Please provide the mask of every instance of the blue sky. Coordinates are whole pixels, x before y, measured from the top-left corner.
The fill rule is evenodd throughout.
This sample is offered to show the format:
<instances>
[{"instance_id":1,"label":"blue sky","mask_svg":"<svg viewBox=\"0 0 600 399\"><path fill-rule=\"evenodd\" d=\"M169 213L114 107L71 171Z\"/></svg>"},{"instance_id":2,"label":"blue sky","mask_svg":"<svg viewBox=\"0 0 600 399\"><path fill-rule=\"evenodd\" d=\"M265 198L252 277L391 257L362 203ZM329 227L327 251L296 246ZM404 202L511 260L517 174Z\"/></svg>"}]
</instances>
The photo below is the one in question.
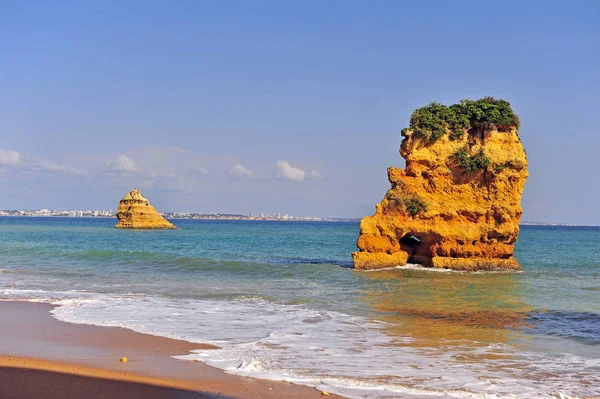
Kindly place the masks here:
<instances>
[{"instance_id":1,"label":"blue sky","mask_svg":"<svg viewBox=\"0 0 600 399\"><path fill-rule=\"evenodd\" d=\"M435 100L444 103L490 95L509 100L522 120L521 136L530 159L530 175L523 198L524 220L600 225L600 168L597 161L600 147L600 3L593 1L462 2L374 1L88 1L0 1L0 209L77 208L114 209L125 191L138 186L159 210L201 212L278 212L299 215L358 217L372 213L387 189L386 166L405 164L398 153L401 129L407 125L411 110Z\"/></svg>"}]
</instances>

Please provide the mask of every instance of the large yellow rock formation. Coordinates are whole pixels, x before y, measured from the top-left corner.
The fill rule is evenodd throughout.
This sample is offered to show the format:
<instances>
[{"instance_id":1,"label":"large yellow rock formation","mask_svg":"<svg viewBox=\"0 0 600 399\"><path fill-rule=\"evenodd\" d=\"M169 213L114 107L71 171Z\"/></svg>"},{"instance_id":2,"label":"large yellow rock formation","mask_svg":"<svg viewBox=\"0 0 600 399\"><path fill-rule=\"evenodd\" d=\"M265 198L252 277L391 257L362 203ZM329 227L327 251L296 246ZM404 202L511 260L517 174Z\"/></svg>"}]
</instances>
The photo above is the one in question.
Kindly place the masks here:
<instances>
[{"instance_id":1,"label":"large yellow rock formation","mask_svg":"<svg viewBox=\"0 0 600 399\"><path fill-rule=\"evenodd\" d=\"M119 203L116 216L120 220L115 227L120 228L145 229L176 229L176 226L163 218L150 203L136 188L127 193Z\"/></svg>"},{"instance_id":2,"label":"large yellow rock formation","mask_svg":"<svg viewBox=\"0 0 600 399\"><path fill-rule=\"evenodd\" d=\"M406 170L394 167L388 168L388 176L391 186L381 203L376 205L376 214L362 218L357 245L360 251L353 253L355 269L378 269L413 263L434 267L459 270L520 269L519 263L513 256L522 210L520 202L527 175L527 158L518 135L518 119L505 101L515 122L501 127L492 123L468 123L452 127L444 124L436 138L420 128L417 110L411 120L411 128L404 129L400 153L406 160ZM433 102L429 107L438 107ZM461 102L461 106L472 104Z\"/></svg>"}]
</instances>

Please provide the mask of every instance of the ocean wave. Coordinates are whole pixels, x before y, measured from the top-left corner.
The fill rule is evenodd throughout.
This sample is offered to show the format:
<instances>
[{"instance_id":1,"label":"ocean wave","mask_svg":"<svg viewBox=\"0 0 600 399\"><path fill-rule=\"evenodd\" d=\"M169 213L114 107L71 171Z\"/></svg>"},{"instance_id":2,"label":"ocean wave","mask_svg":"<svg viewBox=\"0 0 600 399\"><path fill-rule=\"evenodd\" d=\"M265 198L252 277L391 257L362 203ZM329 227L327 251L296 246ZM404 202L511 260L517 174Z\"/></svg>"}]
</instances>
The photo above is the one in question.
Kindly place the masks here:
<instances>
[{"instance_id":1,"label":"ocean wave","mask_svg":"<svg viewBox=\"0 0 600 399\"><path fill-rule=\"evenodd\" d=\"M529 314L526 319L529 330L534 333L552 336L557 336L581 341L587 344L597 345L600 344L600 314L588 312L574 312L546 310L542 312L534 312Z\"/></svg>"},{"instance_id":2,"label":"ocean wave","mask_svg":"<svg viewBox=\"0 0 600 399\"><path fill-rule=\"evenodd\" d=\"M24 246L14 246L2 251L2 255L9 260L17 260L11 263L20 264L28 260L38 262L49 262L53 264L61 264L102 265L107 264L134 267L140 270L155 268L159 267L164 270L183 271L208 270L206 269L227 267L236 268L251 265L315 265L334 265L347 268L353 267L352 260L317 258L284 257L266 258L232 256L228 258L214 258L206 256L185 256L174 254L164 254L155 252L135 250L89 249L79 250L56 248L40 248Z\"/></svg>"}]
</instances>

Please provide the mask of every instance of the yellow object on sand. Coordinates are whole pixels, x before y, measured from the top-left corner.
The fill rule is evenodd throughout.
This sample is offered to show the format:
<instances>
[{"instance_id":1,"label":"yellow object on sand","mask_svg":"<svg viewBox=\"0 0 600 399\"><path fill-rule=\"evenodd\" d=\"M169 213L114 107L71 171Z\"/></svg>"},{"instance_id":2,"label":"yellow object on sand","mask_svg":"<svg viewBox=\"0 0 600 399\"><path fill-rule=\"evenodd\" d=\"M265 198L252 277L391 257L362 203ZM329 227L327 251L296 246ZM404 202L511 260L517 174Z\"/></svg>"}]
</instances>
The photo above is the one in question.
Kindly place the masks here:
<instances>
[{"instance_id":1,"label":"yellow object on sand","mask_svg":"<svg viewBox=\"0 0 600 399\"><path fill-rule=\"evenodd\" d=\"M121 359L120 357L120 362L125 363L128 361L127 357L122 357Z\"/></svg>"},{"instance_id":2,"label":"yellow object on sand","mask_svg":"<svg viewBox=\"0 0 600 399\"><path fill-rule=\"evenodd\" d=\"M330 394L326 391L322 391L322 395L325 396L329 396Z\"/></svg>"}]
</instances>

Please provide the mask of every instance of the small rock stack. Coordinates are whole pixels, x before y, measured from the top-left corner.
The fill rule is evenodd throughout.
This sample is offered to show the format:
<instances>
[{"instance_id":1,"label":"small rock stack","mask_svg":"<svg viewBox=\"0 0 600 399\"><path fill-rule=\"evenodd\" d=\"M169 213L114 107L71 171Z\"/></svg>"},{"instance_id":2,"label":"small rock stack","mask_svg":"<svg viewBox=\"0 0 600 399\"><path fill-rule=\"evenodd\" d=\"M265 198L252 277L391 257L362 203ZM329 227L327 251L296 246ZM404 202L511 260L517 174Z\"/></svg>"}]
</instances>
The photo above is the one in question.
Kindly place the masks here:
<instances>
[{"instance_id":1,"label":"small rock stack","mask_svg":"<svg viewBox=\"0 0 600 399\"><path fill-rule=\"evenodd\" d=\"M175 229L178 228L165 219L156 210L150 203L148 199L143 196L138 189L133 189L125 195L119 203L116 216L120 220L115 227L118 228L145 229Z\"/></svg>"}]
</instances>

